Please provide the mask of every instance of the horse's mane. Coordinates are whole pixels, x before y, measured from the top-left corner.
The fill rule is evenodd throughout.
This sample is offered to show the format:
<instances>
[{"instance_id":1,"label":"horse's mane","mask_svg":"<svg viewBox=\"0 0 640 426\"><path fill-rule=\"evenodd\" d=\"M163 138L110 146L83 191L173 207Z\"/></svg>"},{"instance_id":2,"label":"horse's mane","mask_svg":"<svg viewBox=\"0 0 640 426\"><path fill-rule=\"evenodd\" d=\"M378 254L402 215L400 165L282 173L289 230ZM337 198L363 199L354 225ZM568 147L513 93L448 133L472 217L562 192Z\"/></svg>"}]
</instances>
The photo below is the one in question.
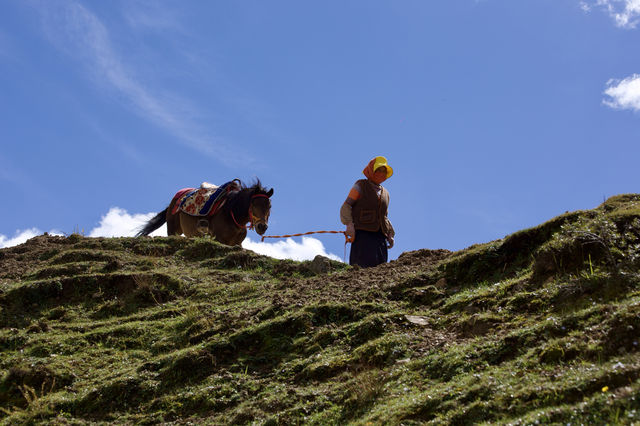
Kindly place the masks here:
<instances>
[{"instance_id":1,"label":"horse's mane","mask_svg":"<svg viewBox=\"0 0 640 426\"><path fill-rule=\"evenodd\" d=\"M252 190L256 193L267 193L268 191L262 184L258 178L255 178L250 185L247 185L237 178L237 182L239 182L240 190ZM214 190L220 187L219 186L208 182L202 182L199 188Z\"/></svg>"},{"instance_id":2,"label":"horse's mane","mask_svg":"<svg viewBox=\"0 0 640 426\"><path fill-rule=\"evenodd\" d=\"M269 192L262 184L258 178L256 178L247 185L238 178L237 181L240 187L240 192L232 191L229 195L229 202L223 207L228 210L235 210L236 214L239 214L238 208L241 212L245 210L251 201L251 195L260 194L268 194Z\"/></svg>"},{"instance_id":3,"label":"horse's mane","mask_svg":"<svg viewBox=\"0 0 640 426\"><path fill-rule=\"evenodd\" d=\"M251 183L251 185L247 185L240 181L241 187L241 189L250 189L255 191L255 193L266 193L269 191L265 188L264 188L260 180L261 179L255 178Z\"/></svg>"}]
</instances>

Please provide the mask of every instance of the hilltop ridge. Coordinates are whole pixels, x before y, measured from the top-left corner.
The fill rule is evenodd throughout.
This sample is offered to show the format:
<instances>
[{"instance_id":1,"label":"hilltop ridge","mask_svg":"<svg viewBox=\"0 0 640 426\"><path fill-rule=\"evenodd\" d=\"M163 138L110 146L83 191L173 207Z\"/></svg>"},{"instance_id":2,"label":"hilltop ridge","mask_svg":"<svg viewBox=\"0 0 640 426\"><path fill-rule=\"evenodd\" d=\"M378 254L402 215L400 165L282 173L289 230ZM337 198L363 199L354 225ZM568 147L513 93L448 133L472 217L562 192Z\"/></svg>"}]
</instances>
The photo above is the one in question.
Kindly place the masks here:
<instances>
[{"instance_id":1,"label":"hilltop ridge","mask_svg":"<svg viewBox=\"0 0 640 426\"><path fill-rule=\"evenodd\" d=\"M549 423L632 423L640 421L640 193L611 197L595 209L566 213L535 227L456 252L424 249L401 254L396 261L365 270L323 258L305 262L278 260L202 238L101 238L40 236L0 252L0 419L3 423L68 424L118 423L299 424L467 424L484 422L518 424Z\"/></svg>"}]
</instances>

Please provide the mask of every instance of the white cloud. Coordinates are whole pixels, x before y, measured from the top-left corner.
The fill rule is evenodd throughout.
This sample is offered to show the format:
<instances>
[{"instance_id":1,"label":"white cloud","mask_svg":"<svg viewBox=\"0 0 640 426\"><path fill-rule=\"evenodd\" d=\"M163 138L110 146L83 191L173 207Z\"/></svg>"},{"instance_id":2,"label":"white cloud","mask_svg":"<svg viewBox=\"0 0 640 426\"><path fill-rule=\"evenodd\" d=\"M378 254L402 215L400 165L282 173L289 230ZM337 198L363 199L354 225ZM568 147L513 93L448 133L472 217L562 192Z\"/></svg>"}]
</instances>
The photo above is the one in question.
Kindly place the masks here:
<instances>
[{"instance_id":1,"label":"white cloud","mask_svg":"<svg viewBox=\"0 0 640 426\"><path fill-rule=\"evenodd\" d=\"M330 253L327 253L322 242L314 238L307 237L303 237L301 243L298 243L291 238L273 243L255 242L248 238L242 244L243 248L251 250L257 253L280 259L291 259L300 261L305 260L311 260L317 255L321 255L335 260L342 261L340 257Z\"/></svg>"},{"instance_id":2,"label":"white cloud","mask_svg":"<svg viewBox=\"0 0 640 426\"><path fill-rule=\"evenodd\" d=\"M131 215L126 210L116 207L112 207L106 215L102 216L99 226L93 229L88 235L90 237L127 237L134 236L145 223L158 213L136 214ZM167 236L166 223L161 227L149 235L153 236Z\"/></svg>"},{"instance_id":3,"label":"white cloud","mask_svg":"<svg viewBox=\"0 0 640 426\"><path fill-rule=\"evenodd\" d=\"M0 234L0 248L12 247L24 243L29 239L42 234L42 231L36 228L31 228L26 230L18 230L13 238L6 237L5 235ZM52 231L48 234L55 235L63 235L57 231Z\"/></svg>"},{"instance_id":4,"label":"white cloud","mask_svg":"<svg viewBox=\"0 0 640 426\"><path fill-rule=\"evenodd\" d=\"M36 236L42 234L39 230L35 228L31 228L23 231L18 230L13 238L9 238L3 235L0 235L0 248L3 248L18 245L23 243L29 239Z\"/></svg>"},{"instance_id":5,"label":"white cloud","mask_svg":"<svg viewBox=\"0 0 640 426\"><path fill-rule=\"evenodd\" d=\"M583 10L589 12L592 8L592 6L598 6L605 9L609 15L613 18L617 26L622 28L631 29L635 28L638 23L638 17L640 17L640 0L597 0L594 2L581 1L580 3Z\"/></svg>"},{"instance_id":6,"label":"white cloud","mask_svg":"<svg viewBox=\"0 0 640 426\"><path fill-rule=\"evenodd\" d=\"M640 109L640 75L635 74L622 80L610 80L607 84L607 88L604 93L608 98L603 101L607 106L618 109L629 109L639 111Z\"/></svg>"},{"instance_id":7,"label":"white cloud","mask_svg":"<svg viewBox=\"0 0 640 426\"><path fill-rule=\"evenodd\" d=\"M311 260L318 254L341 262L342 259L336 255L327 252L322 242L314 238L303 237L300 243L290 238L273 243L255 242L248 238L242 244L243 248L251 250L257 253L280 259ZM102 217L98 226L90 231L86 236L93 237L127 237L134 236L141 227L157 213L137 214L130 214L124 209L117 207L113 207ZM0 248L13 246L24 243L27 239L43 234L36 227L23 231L18 231L13 239L0 234ZM152 236L167 236L166 223L161 227L150 235ZM51 235L63 235L58 232L52 230Z\"/></svg>"},{"instance_id":8,"label":"white cloud","mask_svg":"<svg viewBox=\"0 0 640 426\"><path fill-rule=\"evenodd\" d=\"M91 230L87 235L90 237L111 237L134 236L141 227L157 213L139 214L128 214L126 210L116 207L110 209L108 213L102 217L98 227ZM44 234L37 228L34 227L26 230L18 230L13 238L0 234L0 248L4 248L19 245L36 236ZM166 224L151 234L153 236L166 236ZM51 235L64 235L61 231L53 230L48 232Z\"/></svg>"}]
</instances>

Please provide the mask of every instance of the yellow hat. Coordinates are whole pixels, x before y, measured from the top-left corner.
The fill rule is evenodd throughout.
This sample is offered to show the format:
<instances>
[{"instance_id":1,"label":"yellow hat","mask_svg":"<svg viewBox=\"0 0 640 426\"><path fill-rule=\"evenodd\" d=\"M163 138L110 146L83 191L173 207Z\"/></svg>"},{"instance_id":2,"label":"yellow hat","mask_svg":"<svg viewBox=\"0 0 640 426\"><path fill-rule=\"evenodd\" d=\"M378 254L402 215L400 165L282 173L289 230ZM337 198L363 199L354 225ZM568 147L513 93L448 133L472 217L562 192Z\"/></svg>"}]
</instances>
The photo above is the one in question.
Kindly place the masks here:
<instances>
[{"instance_id":1,"label":"yellow hat","mask_svg":"<svg viewBox=\"0 0 640 426\"><path fill-rule=\"evenodd\" d=\"M384 166L386 168L387 172L387 179L392 176L393 173L393 169L389 165L386 158L382 156L378 156L374 158L373 171L375 171L380 167Z\"/></svg>"}]
</instances>

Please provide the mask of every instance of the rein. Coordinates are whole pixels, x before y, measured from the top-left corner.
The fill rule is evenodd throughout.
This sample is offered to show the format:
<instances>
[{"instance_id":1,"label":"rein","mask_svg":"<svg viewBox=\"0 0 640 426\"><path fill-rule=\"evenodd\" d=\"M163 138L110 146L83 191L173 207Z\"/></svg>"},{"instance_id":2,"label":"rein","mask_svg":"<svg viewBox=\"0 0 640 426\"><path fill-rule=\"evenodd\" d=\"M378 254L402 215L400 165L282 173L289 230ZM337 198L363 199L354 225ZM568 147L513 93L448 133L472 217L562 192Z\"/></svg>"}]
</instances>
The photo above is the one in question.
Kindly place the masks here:
<instances>
[{"instance_id":1,"label":"rein","mask_svg":"<svg viewBox=\"0 0 640 426\"><path fill-rule=\"evenodd\" d=\"M244 229L248 229L250 230L254 228L254 220L260 224L261 218L256 217L253 213L251 208L253 199L258 197L269 198L266 194L253 194L250 199L248 210L248 217L249 225L241 225L236 219L232 209L230 209L231 216L235 224L239 228Z\"/></svg>"}]
</instances>

